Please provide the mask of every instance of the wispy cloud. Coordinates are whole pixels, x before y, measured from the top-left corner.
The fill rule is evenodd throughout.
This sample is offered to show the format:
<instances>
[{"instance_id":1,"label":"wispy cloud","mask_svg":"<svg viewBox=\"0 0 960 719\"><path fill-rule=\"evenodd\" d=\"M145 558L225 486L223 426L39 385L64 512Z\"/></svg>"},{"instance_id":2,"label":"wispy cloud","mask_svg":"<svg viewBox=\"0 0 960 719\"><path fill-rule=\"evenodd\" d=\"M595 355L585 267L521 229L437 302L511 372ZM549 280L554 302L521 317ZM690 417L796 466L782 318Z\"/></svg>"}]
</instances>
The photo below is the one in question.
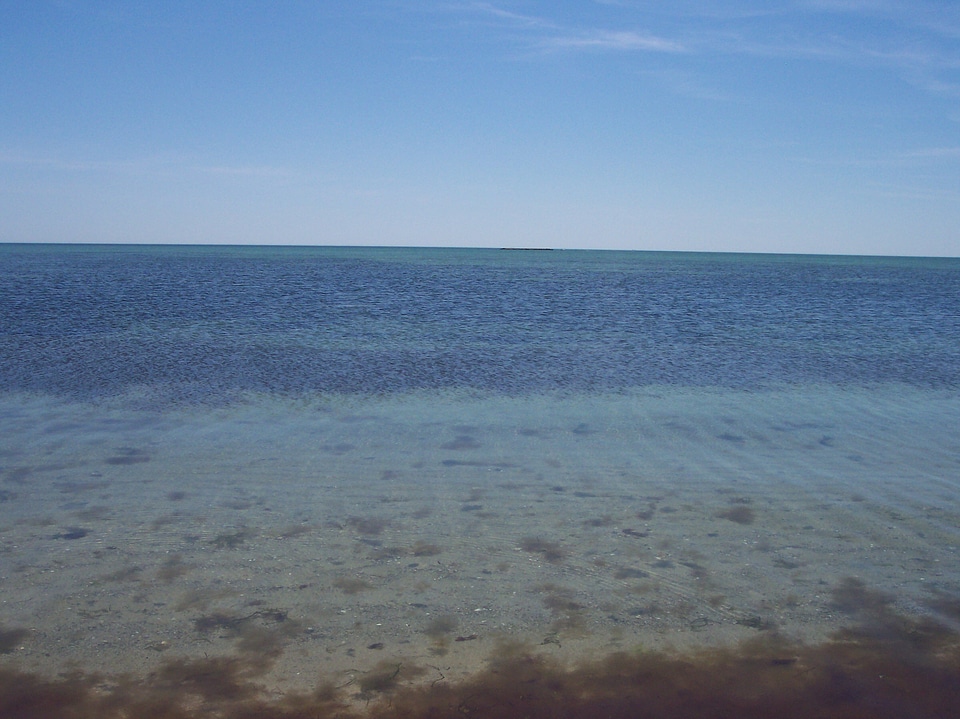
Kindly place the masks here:
<instances>
[{"instance_id":1,"label":"wispy cloud","mask_svg":"<svg viewBox=\"0 0 960 719\"><path fill-rule=\"evenodd\" d=\"M906 159L933 160L960 160L960 146L946 146L940 147L923 148L904 153L901 156Z\"/></svg>"},{"instance_id":2,"label":"wispy cloud","mask_svg":"<svg viewBox=\"0 0 960 719\"><path fill-rule=\"evenodd\" d=\"M907 73L905 76L908 82L920 88L933 94L945 97L960 98L960 81L954 81L946 80L926 72L921 71L919 72Z\"/></svg>"},{"instance_id":3,"label":"wispy cloud","mask_svg":"<svg viewBox=\"0 0 960 719\"><path fill-rule=\"evenodd\" d=\"M508 30L510 40L536 52L558 52L661 53L703 58L730 56L805 60L852 66L884 68L925 92L943 97L960 97L960 48L955 41L960 35L960 6L925 0L736 0L718 4L710 0L684 0L666 5L653 0L594 0L591 11L570 12L545 4L522 6L544 8L541 15L520 13L505 1L448 3L445 8L484 17L489 24Z\"/></svg>"},{"instance_id":4,"label":"wispy cloud","mask_svg":"<svg viewBox=\"0 0 960 719\"><path fill-rule=\"evenodd\" d=\"M900 199L928 201L960 200L960 193L949 187L934 187L919 185L913 185L901 183L875 182L870 184L878 194L885 197Z\"/></svg>"},{"instance_id":5,"label":"wispy cloud","mask_svg":"<svg viewBox=\"0 0 960 719\"><path fill-rule=\"evenodd\" d=\"M804 0L799 3L799 7L816 11L835 12L869 12L874 13L894 10L898 4L889 0Z\"/></svg>"},{"instance_id":6,"label":"wispy cloud","mask_svg":"<svg viewBox=\"0 0 960 719\"><path fill-rule=\"evenodd\" d=\"M188 168L205 174L220 176L272 178L289 177L294 174L291 170L282 167L247 165L234 166L224 165L193 165Z\"/></svg>"},{"instance_id":7,"label":"wispy cloud","mask_svg":"<svg viewBox=\"0 0 960 719\"><path fill-rule=\"evenodd\" d=\"M469 2L447 7L463 12L485 16L489 19L498 21L512 29L525 29L535 34L526 37L531 46L540 49L548 49L675 52L681 52L685 49L679 42L652 34L633 30L625 30L575 27L540 16L518 13L487 2Z\"/></svg>"},{"instance_id":8,"label":"wispy cloud","mask_svg":"<svg viewBox=\"0 0 960 719\"><path fill-rule=\"evenodd\" d=\"M909 168L915 169L937 163L951 163L960 160L960 146L941 146L902 151L885 151L868 155L860 154L848 156L813 157L807 156L791 156L789 160L805 165L813 165L825 167L871 169L900 172Z\"/></svg>"},{"instance_id":9,"label":"wispy cloud","mask_svg":"<svg viewBox=\"0 0 960 719\"><path fill-rule=\"evenodd\" d=\"M478 14L509 23L513 26L524 26L532 28L547 27L556 27L553 23L542 17L514 12L487 2L470 2L468 3L461 3L451 6L454 10L466 11L474 14Z\"/></svg>"},{"instance_id":10,"label":"wispy cloud","mask_svg":"<svg viewBox=\"0 0 960 719\"><path fill-rule=\"evenodd\" d=\"M59 171L80 172L110 171L117 172L134 170L143 166L143 162L111 161L107 160L67 159L57 157L41 156L30 153L4 151L0 153L0 164L11 166L19 166L24 168L43 169L50 169Z\"/></svg>"},{"instance_id":11,"label":"wispy cloud","mask_svg":"<svg viewBox=\"0 0 960 719\"><path fill-rule=\"evenodd\" d=\"M644 51L676 53L685 51L684 46L678 42L653 35L630 31L595 30L588 33L574 35L556 36L540 41L543 47L562 49L587 49L621 51Z\"/></svg>"}]
</instances>

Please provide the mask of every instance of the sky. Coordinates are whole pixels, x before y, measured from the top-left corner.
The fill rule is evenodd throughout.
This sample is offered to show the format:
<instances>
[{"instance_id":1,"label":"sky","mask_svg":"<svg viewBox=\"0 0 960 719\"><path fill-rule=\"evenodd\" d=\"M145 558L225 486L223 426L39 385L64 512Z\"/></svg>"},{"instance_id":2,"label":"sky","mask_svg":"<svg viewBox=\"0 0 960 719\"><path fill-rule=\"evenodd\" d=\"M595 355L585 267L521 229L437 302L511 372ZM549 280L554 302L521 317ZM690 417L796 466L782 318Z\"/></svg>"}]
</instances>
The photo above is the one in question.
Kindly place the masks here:
<instances>
[{"instance_id":1,"label":"sky","mask_svg":"<svg viewBox=\"0 0 960 719\"><path fill-rule=\"evenodd\" d=\"M960 2L923 0L490 0L188 0L0 0L0 242L63 242L524 247L960 256Z\"/></svg>"}]
</instances>

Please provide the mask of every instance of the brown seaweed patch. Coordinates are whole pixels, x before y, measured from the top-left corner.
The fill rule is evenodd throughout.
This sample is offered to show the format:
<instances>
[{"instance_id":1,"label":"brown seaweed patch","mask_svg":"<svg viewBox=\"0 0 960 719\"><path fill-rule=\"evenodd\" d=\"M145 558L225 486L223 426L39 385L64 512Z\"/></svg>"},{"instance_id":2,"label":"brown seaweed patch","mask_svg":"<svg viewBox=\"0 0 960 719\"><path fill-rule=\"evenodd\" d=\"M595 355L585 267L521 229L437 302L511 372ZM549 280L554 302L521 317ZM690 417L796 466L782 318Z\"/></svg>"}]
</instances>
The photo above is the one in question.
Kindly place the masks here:
<instances>
[{"instance_id":1,"label":"brown seaweed patch","mask_svg":"<svg viewBox=\"0 0 960 719\"><path fill-rule=\"evenodd\" d=\"M54 539L75 540L83 538L90 534L90 530L82 527L67 527L64 531L53 536Z\"/></svg>"},{"instance_id":2,"label":"brown seaweed patch","mask_svg":"<svg viewBox=\"0 0 960 719\"><path fill-rule=\"evenodd\" d=\"M441 445L441 449L448 450L466 450L479 448L481 445L476 439L469 435L459 435L452 440Z\"/></svg>"},{"instance_id":3,"label":"brown seaweed patch","mask_svg":"<svg viewBox=\"0 0 960 719\"><path fill-rule=\"evenodd\" d=\"M374 585L367 581L356 577L339 577L333 581L333 585L338 588L346 594L350 595L354 595L366 590L373 589Z\"/></svg>"},{"instance_id":4,"label":"brown seaweed patch","mask_svg":"<svg viewBox=\"0 0 960 719\"><path fill-rule=\"evenodd\" d=\"M237 593L233 590L223 589L211 589L195 589L187 592L174 606L175 611L183 611L196 609L202 611L206 611L209 606L214 602L231 596Z\"/></svg>"},{"instance_id":5,"label":"brown seaweed patch","mask_svg":"<svg viewBox=\"0 0 960 719\"><path fill-rule=\"evenodd\" d=\"M243 627L255 622L266 624L285 624L289 618L283 609L258 609L257 611L242 615L232 614L225 612L216 612L199 617L193 621L193 627L199 634L208 634L213 631L229 630L231 632L238 632Z\"/></svg>"},{"instance_id":6,"label":"brown seaweed patch","mask_svg":"<svg viewBox=\"0 0 960 719\"><path fill-rule=\"evenodd\" d=\"M376 692L382 693L395 688L402 668L402 663L394 663L386 660L377 664L373 669L362 676L358 683L361 694L366 695Z\"/></svg>"},{"instance_id":7,"label":"brown seaweed patch","mask_svg":"<svg viewBox=\"0 0 960 719\"><path fill-rule=\"evenodd\" d=\"M906 662L924 660L948 650L960 661L960 638L955 631L951 631L931 618L910 619L894 611L894 600L892 596L870 589L859 578L847 577L832 592L832 605L844 613L854 616L857 621L855 625L841 630L834 635L836 640L883 645ZM955 678L955 690L960 696L960 672Z\"/></svg>"},{"instance_id":8,"label":"brown seaweed patch","mask_svg":"<svg viewBox=\"0 0 960 719\"><path fill-rule=\"evenodd\" d=\"M616 569L613 576L617 579L636 579L649 578L650 574L647 572L639 569L626 567Z\"/></svg>"},{"instance_id":9,"label":"brown seaweed patch","mask_svg":"<svg viewBox=\"0 0 960 719\"><path fill-rule=\"evenodd\" d=\"M596 528L612 526L615 522L614 518L610 515L604 515L600 517L583 520L581 524L586 527L594 527Z\"/></svg>"},{"instance_id":10,"label":"brown seaweed patch","mask_svg":"<svg viewBox=\"0 0 960 719\"><path fill-rule=\"evenodd\" d=\"M239 652L253 654L261 658L278 656L282 652L285 642L297 633L300 627L299 623L289 619L286 611L277 609L263 609L244 615L238 615L221 612L217 612L194 619L194 628L201 636L215 633L223 637L237 640L236 648Z\"/></svg>"},{"instance_id":11,"label":"brown seaweed patch","mask_svg":"<svg viewBox=\"0 0 960 719\"><path fill-rule=\"evenodd\" d=\"M752 615L735 620L736 624L761 631L770 631L776 628L776 623L771 620L765 618L758 615Z\"/></svg>"},{"instance_id":12,"label":"brown seaweed patch","mask_svg":"<svg viewBox=\"0 0 960 719\"><path fill-rule=\"evenodd\" d=\"M12 467L4 471L4 481L19 484L24 484L27 479L33 474L35 468L29 467Z\"/></svg>"},{"instance_id":13,"label":"brown seaweed patch","mask_svg":"<svg viewBox=\"0 0 960 719\"><path fill-rule=\"evenodd\" d=\"M779 568L791 570L804 566L803 562L786 559L782 557L778 557L773 560L773 565Z\"/></svg>"},{"instance_id":14,"label":"brown seaweed patch","mask_svg":"<svg viewBox=\"0 0 960 719\"><path fill-rule=\"evenodd\" d=\"M101 577L101 581L120 582L139 581L143 571L142 566L129 566L105 575Z\"/></svg>"},{"instance_id":15,"label":"brown seaweed patch","mask_svg":"<svg viewBox=\"0 0 960 719\"><path fill-rule=\"evenodd\" d=\"M753 523L755 519L755 513L751 507L742 505L737 505L720 512L715 516L743 525L748 525Z\"/></svg>"},{"instance_id":16,"label":"brown seaweed patch","mask_svg":"<svg viewBox=\"0 0 960 719\"><path fill-rule=\"evenodd\" d=\"M831 605L835 608L844 613L853 615L866 613L875 616L885 613L893 602L893 598L887 595L868 588L863 580L853 577L846 577L831 591Z\"/></svg>"},{"instance_id":17,"label":"brown seaweed patch","mask_svg":"<svg viewBox=\"0 0 960 719\"><path fill-rule=\"evenodd\" d=\"M186 574L193 566L184 562L181 555L177 554L171 556L166 559L156 573L156 579L166 584L169 584Z\"/></svg>"},{"instance_id":18,"label":"brown seaweed patch","mask_svg":"<svg viewBox=\"0 0 960 719\"><path fill-rule=\"evenodd\" d=\"M201 634L208 634L214 631L233 628L241 622L243 618L239 616L222 612L216 612L198 618L193 621L195 631Z\"/></svg>"},{"instance_id":19,"label":"brown seaweed patch","mask_svg":"<svg viewBox=\"0 0 960 719\"><path fill-rule=\"evenodd\" d=\"M277 536L281 539L289 539L298 537L309 533L315 530L316 526L309 524L293 524L282 529Z\"/></svg>"},{"instance_id":20,"label":"brown seaweed patch","mask_svg":"<svg viewBox=\"0 0 960 719\"><path fill-rule=\"evenodd\" d=\"M708 570L703 566L695 562L687 561L682 561L681 564L689 569L689 574L692 579L699 581L706 580L709 575Z\"/></svg>"},{"instance_id":21,"label":"brown seaweed patch","mask_svg":"<svg viewBox=\"0 0 960 719\"><path fill-rule=\"evenodd\" d=\"M573 600L568 594L560 593L558 594L551 594L543 598L543 605L556 616L581 611L585 606Z\"/></svg>"},{"instance_id":22,"label":"brown seaweed patch","mask_svg":"<svg viewBox=\"0 0 960 719\"><path fill-rule=\"evenodd\" d=\"M442 615L431 620L424 629L423 633L432 639L437 640L445 637L453 632L458 627L458 620L453 615Z\"/></svg>"},{"instance_id":23,"label":"brown seaweed patch","mask_svg":"<svg viewBox=\"0 0 960 719\"><path fill-rule=\"evenodd\" d=\"M180 694L182 698L177 701L183 713L174 716L200 716L200 711L195 714L190 709L194 698L199 699L207 706L222 706L229 711L255 700L261 689L256 681L270 666L269 658L253 658L249 656L235 657L217 657L181 660L169 659L151 677L152 688L158 693L173 696ZM153 716L141 710L130 716ZM156 716L168 716L157 712Z\"/></svg>"},{"instance_id":24,"label":"brown seaweed patch","mask_svg":"<svg viewBox=\"0 0 960 719\"><path fill-rule=\"evenodd\" d=\"M101 521L112 517L114 513L109 507L101 506L94 506L72 513L76 518L83 521Z\"/></svg>"},{"instance_id":25,"label":"brown seaweed patch","mask_svg":"<svg viewBox=\"0 0 960 719\"><path fill-rule=\"evenodd\" d=\"M442 551L441 547L435 544L419 540L414 543L412 550L412 555L420 557L439 555Z\"/></svg>"},{"instance_id":26,"label":"brown seaweed patch","mask_svg":"<svg viewBox=\"0 0 960 719\"><path fill-rule=\"evenodd\" d=\"M549 610L553 621L550 628L555 632L562 630L581 629L584 623L583 611L587 607L575 600L573 591L568 588L550 583L535 587L535 591L544 593L541 600L545 608ZM554 637L546 639L544 643L554 643L560 645L559 639Z\"/></svg>"},{"instance_id":27,"label":"brown seaweed patch","mask_svg":"<svg viewBox=\"0 0 960 719\"><path fill-rule=\"evenodd\" d=\"M217 549L235 549L245 544L247 540L255 536L254 531L247 528L245 528L235 532L219 534L208 542L212 546Z\"/></svg>"},{"instance_id":28,"label":"brown seaweed patch","mask_svg":"<svg viewBox=\"0 0 960 719\"><path fill-rule=\"evenodd\" d=\"M405 554L405 549L401 547L388 546L386 547L379 547L372 551L369 556L371 560L378 561L390 560L395 559Z\"/></svg>"},{"instance_id":29,"label":"brown seaweed patch","mask_svg":"<svg viewBox=\"0 0 960 719\"><path fill-rule=\"evenodd\" d=\"M0 626L0 654L8 654L19 648L23 641L30 636L30 631L23 628L16 628L10 629Z\"/></svg>"},{"instance_id":30,"label":"brown seaweed patch","mask_svg":"<svg viewBox=\"0 0 960 719\"><path fill-rule=\"evenodd\" d=\"M545 540L539 537L531 537L523 537L520 542L520 548L525 551L540 554L547 563L556 564L562 562L566 556L566 552L559 544Z\"/></svg>"},{"instance_id":31,"label":"brown seaweed patch","mask_svg":"<svg viewBox=\"0 0 960 719\"><path fill-rule=\"evenodd\" d=\"M109 676L76 672L52 680L7 667L0 669L0 716L11 719L119 719L132 717L186 719L215 716L224 719L361 719L386 718L576 719L646 717L766 719L903 719L939 719L960 716L960 636L949 628L896 615L885 601L875 602L855 587L866 613L867 625L854 625L819 645L803 645L768 632L748 641L726 647L678 652L617 652L579 664L565 666L540 649L511 641L498 644L485 669L456 682L396 660L383 661L337 690L330 681L321 681L313 692L276 694L263 684L276 655L245 651L233 656L165 659L158 670L144 676ZM358 691L367 704L347 705L348 694Z\"/></svg>"},{"instance_id":32,"label":"brown seaweed patch","mask_svg":"<svg viewBox=\"0 0 960 719\"><path fill-rule=\"evenodd\" d=\"M221 502L220 506L226 508L240 511L248 509L253 506L253 502L246 499L232 499Z\"/></svg>"},{"instance_id":33,"label":"brown seaweed patch","mask_svg":"<svg viewBox=\"0 0 960 719\"><path fill-rule=\"evenodd\" d=\"M391 524L390 520L377 517L352 517L347 520L347 525L359 533L364 535L375 536L380 534Z\"/></svg>"},{"instance_id":34,"label":"brown seaweed patch","mask_svg":"<svg viewBox=\"0 0 960 719\"><path fill-rule=\"evenodd\" d=\"M162 515L154 519L149 525L151 529L155 531L167 526L174 524L181 519L182 515L178 512Z\"/></svg>"},{"instance_id":35,"label":"brown seaweed patch","mask_svg":"<svg viewBox=\"0 0 960 719\"><path fill-rule=\"evenodd\" d=\"M934 611L953 620L960 620L960 597L949 594L943 591L934 589L933 591L934 597L925 603Z\"/></svg>"},{"instance_id":36,"label":"brown seaweed patch","mask_svg":"<svg viewBox=\"0 0 960 719\"><path fill-rule=\"evenodd\" d=\"M466 503L476 503L483 499L485 495L484 491L478 487L472 487L467 497L463 501ZM501 483L500 487L511 488Z\"/></svg>"},{"instance_id":37,"label":"brown seaweed patch","mask_svg":"<svg viewBox=\"0 0 960 719\"><path fill-rule=\"evenodd\" d=\"M444 656L449 650L450 640L449 638L456 628L458 623L456 617L449 615L442 615L431 620L426 626L423 631L426 636L430 637L432 641L430 649L430 653L435 656Z\"/></svg>"},{"instance_id":38,"label":"brown seaweed patch","mask_svg":"<svg viewBox=\"0 0 960 719\"><path fill-rule=\"evenodd\" d=\"M383 694L393 691L399 686L401 681L408 681L422 676L429 671L425 668L414 664L388 660L383 660L361 676L357 683L360 693L360 698L369 699L375 694Z\"/></svg>"}]
</instances>

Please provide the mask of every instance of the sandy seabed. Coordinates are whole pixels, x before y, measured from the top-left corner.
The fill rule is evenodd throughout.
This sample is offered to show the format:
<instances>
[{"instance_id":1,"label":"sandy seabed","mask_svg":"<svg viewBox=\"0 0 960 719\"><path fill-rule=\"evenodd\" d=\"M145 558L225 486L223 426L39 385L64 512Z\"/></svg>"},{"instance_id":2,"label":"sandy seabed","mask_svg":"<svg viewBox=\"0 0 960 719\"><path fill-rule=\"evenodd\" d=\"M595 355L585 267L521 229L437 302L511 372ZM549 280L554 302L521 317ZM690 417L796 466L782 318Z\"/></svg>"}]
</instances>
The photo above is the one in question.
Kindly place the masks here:
<instances>
[{"instance_id":1,"label":"sandy seabed","mask_svg":"<svg viewBox=\"0 0 960 719\"><path fill-rule=\"evenodd\" d=\"M39 397L9 397L0 408L3 442L0 457L0 716L66 716L724 716L908 716L951 716L957 705L957 628L960 617L957 484L960 448L949 427L960 426L959 406L953 395L915 390L837 392L808 388L758 394L669 389L611 396L502 398L461 395L283 400L255 397L221 408L155 409L147 396L84 405Z\"/></svg>"}]
</instances>

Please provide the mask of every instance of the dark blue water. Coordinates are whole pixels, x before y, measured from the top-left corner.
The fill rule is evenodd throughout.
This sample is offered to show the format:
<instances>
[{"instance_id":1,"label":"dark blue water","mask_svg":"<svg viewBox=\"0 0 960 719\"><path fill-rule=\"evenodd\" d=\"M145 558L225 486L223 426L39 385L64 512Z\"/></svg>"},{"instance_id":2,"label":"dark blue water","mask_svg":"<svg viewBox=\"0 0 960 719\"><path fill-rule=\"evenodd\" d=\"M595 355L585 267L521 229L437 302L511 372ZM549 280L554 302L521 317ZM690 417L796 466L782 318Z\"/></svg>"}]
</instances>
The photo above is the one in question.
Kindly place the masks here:
<instances>
[{"instance_id":1,"label":"dark blue water","mask_svg":"<svg viewBox=\"0 0 960 719\"><path fill-rule=\"evenodd\" d=\"M385 393L427 388L470 388L501 393L614 390L651 385L744 388L803 383L862 385L893 382L932 388L960 387L960 260L611 252L309 248L220 248L0 245L0 389L85 398L121 393L135 386L153 387L172 400L202 402L244 391L287 393L314 392Z\"/></svg>"}]
</instances>

